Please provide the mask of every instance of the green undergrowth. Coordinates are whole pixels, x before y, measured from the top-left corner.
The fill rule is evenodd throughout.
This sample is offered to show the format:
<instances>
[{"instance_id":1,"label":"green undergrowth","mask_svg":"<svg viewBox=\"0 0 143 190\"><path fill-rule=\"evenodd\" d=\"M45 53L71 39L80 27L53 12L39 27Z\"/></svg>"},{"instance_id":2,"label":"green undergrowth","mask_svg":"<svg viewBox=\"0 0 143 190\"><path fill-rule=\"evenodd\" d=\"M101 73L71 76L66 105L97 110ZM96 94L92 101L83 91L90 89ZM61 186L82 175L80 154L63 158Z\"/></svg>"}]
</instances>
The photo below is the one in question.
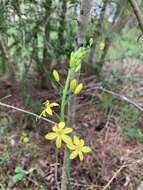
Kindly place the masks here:
<instances>
[{"instance_id":1,"label":"green undergrowth","mask_svg":"<svg viewBox=\"0 0 143 190\"><path fill-rule=\"evenodd\" d=\"M99 97L100 101L99 104L103 113L108 117L108 114L110 114L110 110L114 110L114 117L116 118L117 122L121 128L122 133L128 138L132 140L135 140L140 143L143 143L143 131L140 126L141 126L142 120L141 113L136 107L132 105L127 103L126 101L122 100L118 97L105 92L103 92ZM116 94L120 94L120 92L123 87L125 82L124 79L123 80L121 76L117 76L119 77L114 77L114 80L110 81L103 81L103 85L105 89L107 89L112 92L115 92ZM130 94L132 91L132 94L136 96L140 93L139 89L132 88ZM136 78L132 76L132 80L129 82L136 81ZM120 81L117 79L121 79Z\"/></svg>"},{"instance_id":2,"label":"green undergrowth","mask_svg":"<svg viewBox=\"0 0 143 190\"><path fill-rule=\"evenodd\" d=\"M124 134L132 140L135 140L141 143L143 143L143 131L139 126L141 122L141 116L139 110L131 105L124 105L121 109L118 119L118 122L122 130L123 134Z\"/></svg>"},{"instance_id":3,"label":"green undergrowth","mask_svg":"<svg viewBox=\"0 0 143 190\"><path fill-rule=\"evenodd\" d=\"M143 47L142 42L137 40L140 35L140 30L136 28L133 28L129 30L125 28L122 33L122 35L114 34L114 39L110 48L107 55L107 60L118 59L126 57L131 57L143 59Z\"/></svg>"}]
</instances>

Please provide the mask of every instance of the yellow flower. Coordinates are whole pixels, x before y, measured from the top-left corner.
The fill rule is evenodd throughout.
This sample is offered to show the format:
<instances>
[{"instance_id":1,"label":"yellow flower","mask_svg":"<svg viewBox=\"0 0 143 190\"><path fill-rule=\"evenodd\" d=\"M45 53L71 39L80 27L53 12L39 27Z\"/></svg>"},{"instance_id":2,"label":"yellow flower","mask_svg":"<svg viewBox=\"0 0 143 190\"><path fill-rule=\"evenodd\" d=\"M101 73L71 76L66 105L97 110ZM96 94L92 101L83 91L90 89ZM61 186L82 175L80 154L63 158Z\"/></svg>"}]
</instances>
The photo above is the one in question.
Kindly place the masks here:
<instances>
[{"instance_id":1,"label":"yellow flower","mask_svg":"<svg viewBox=\"0 0 143 190\"><path fill-rule=\"evenodd\" d=\"M70 91L73 92L74 92L75 89L77 85L77 80L75 79L73 79L70 84Z\"/></svg>"},{"instance_id":2,"label":"yellow flower","mask_svg":"<svg viewBox=\"0 0 143 190\"><path fill-rule=\"evenodd\" d=\"M57 70L53 70L53 76L55 80L55 81L59 82L60 79L59 74Z\"/></svg>"},{"instance_id":3,"label":"yellow flower","mask_svg":"<svg viewBox=\"0 0 143 190\"><path fill-rule=\"evenodd\" d=\"M74 136L73 141L73 143L67 143L67 146L71 151L72 149L72 153L70 155L70 159L75 159L78 155L80 159L82 162L83 158L83 154L86 153L87 153L92 151L90 147L86 146L84 146L84 140L82 139L80 139L76 136Z\"/></svg>"},{"instance_id":4,"label":"yellow flower","mask_svg":"<svg viewBox=\"0 0 143 190\"><path fill-rule=\"evenodd\" d=\"M27 133L24 132L21 134L20 141L24 143L28 143L29 142L29 138Z\"/></svg>"},{"instance_id":5,"label":"yellow flower","mask_svg":"<svg viewBox=\"0 0 143 190\"><path fill-rule=\"evenodd\" d=\"M66 134L68 134L72 132L72 129L71 128L67 128L67 126L65 129L65 122L61 122L57 125L54 125L52 129L54 131L52 132L51 132L45 135L45 137L47 140L51 140L56 139L56 147L59 148L61 147L62 143L63 140L65 143L71 143L72 141L71 137Z\"/></svg>"},{"instance_id":6,"label":"yellow flower","mask_svg":"<svg viewBox=\"0 0 143 190\"><path fill-rule=\"evenodd\" d=\"M103 50L105 47L105 43L104 42L100 42L99 46L100 50Z\"/></svg>"},{"instance_id":7,"label":"yellow flower","mask_svg":"<svg viewBox=\"0 0 143 190\"><path fill-rule=\"evenodd\" d=\"M81 82L76 88L74 92L74 93L76 96L80 93L83 88L83 84Z\"/></svg>"},{"instance_id":8,"label":"yellow flower","mask_svg":"<svg viewBox=\"0 0 143 190\"><path fill-rule=\"evenodd\" d=\"M53 115L53 113L52 108L60 105L54 102L52 103L51 104L48 100L42 104L44 104L44 109L41 113L39 117L40 119L43 115L45 118L47 113L49 115Z\"/></svg>"}]
</instances>

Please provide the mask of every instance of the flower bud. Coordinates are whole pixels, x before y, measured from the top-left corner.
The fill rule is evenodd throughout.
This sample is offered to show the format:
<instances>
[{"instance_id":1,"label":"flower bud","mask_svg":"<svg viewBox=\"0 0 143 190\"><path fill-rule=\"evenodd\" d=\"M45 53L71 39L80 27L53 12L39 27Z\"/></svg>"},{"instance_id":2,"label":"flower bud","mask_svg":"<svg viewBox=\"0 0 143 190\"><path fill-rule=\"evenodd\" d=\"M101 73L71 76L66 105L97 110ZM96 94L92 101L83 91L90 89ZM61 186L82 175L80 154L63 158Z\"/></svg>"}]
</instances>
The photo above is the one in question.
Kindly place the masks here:
<instances>
[{"instance_id":1,"label":"flower bud","mask_svg":"<svg viewBox=\"0 0 143 190\"><path fill-rule=\"evenodd\" d=\"M53 76L55 80L55 81L59 82L60 78L59 79L59 74L57 70L53 70Z\"/></svg>"},{"instance_id":2,"label":"flower bud","mask_svg":"<svg viewBox=\"0 0 143 190\"><path fill-rule=\"evenodd\" d=\"M74 93L76 96L80 93L83 88L83 84L81 82L76 88L74 92Z\"/></svg>"},{"instance_id":3,"label":"flower bud","mask_svg":"<svg viewBox=\"0 0 143 190\"><path fill-rule=\"evenodd\" d=\"M100 50L103 50L105 47L105 43L103 42L102 41L99 45Z\"/></svg>"},{"instance_id":4,"label":"flower bud","mask_svg":"<svg viewBox=\"0 0 143 190\"><path fill-rule=\"evenodd\" d=\"M73 51L70 56L70 67L73 67L75 63L75 55Z\"/></svg>"},{"instance_id":5,"label":"flower bud","mask_svg":"<svg viewBox=\"0 0 143 190\"><path fill-rule=\"evenodd\" d=\"M70 84L70 91L73 92L75 91L77 84L77 80L75 79L73 79Z\"/></svg>"}]
</instances>

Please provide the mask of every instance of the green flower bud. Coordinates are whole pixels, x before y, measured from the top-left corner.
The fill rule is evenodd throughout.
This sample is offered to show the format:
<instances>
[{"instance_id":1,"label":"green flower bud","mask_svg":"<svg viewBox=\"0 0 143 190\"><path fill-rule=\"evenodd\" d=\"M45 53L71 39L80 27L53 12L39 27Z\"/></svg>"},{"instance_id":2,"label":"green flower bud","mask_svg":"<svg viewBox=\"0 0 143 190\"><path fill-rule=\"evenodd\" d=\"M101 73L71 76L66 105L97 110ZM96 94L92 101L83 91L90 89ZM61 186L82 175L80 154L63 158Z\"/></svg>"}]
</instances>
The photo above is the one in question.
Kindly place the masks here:
<instances>
[{"instance_id":1,"label":"green flower bud","mask_svg":"<svg viewBox=\"0 0 143 190\"><path fill-rule=\"evenodd\" d=\"M70 67L73 67L75 63L75 56L74 52L71 52L70 59Z\"/></svg>"},{"instance_id":2,"label":"green flower bud","mask_svg":"<svg viewBox=\"0 0 143 190\"><path fill-rule=\"evenodd\" d=\"M104 42L100 42L99 46L100 50L103 50L105 47L105 43Z\"/></svg>"},{"instance_id":3,"label":"green flower bud","mask_svg":"<svg viewBox=\"0 0 143 190\"><path fill-rule=\"evenodd\" d=\"M73 79L70 84L70 91L73 92L75 91L77 84L77 80L75 79Z\"/></svg>"},{"instance_id":4,"label":"green flower bud","mask_svg":"<svg viewBox=\"0 0 143 190\"><path fill-rule=\"evenodd\" d=\"M81 92L83 88L83 84L81 82L76 88L74 92L74 93L76 96Z\"/></svg>"},{"instance_id":5,"label":"green flower bud","mask_svg":"<svg viewBox=\"0 0 143 190\"><path fill-rule=\"evenodd\" d=\"M53 76L55 80L55 81L59 82L60 78L59 79L59 74L57 70L53 70Z\"/></svg>"}]
</instances>

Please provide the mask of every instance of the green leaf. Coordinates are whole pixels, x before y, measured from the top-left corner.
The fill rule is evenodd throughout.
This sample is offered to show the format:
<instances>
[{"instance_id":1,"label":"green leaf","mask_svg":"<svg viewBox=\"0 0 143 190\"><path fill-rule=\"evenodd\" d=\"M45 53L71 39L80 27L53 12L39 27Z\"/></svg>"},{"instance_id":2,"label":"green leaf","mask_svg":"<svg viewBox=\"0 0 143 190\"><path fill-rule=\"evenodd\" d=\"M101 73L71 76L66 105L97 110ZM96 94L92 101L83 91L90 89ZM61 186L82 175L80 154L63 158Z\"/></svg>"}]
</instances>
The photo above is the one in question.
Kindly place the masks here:
<instances>
[{"instance_id":1,"label":"green leaf","mask_svg":"<svg viewBox=\"0 0 143 190\"><path fill-rule=\"evenodd\" d=\"M24 176L25 176L24 173L18 173L12 177L13 182L16 183L23 180Z\"/></svg>"},{"instance_id":2,"label":"green leaf","mask_svg":"<svg viewBox=\"0 0 143 190\"><path fill-rule=\"evenodd\" d=\"M23 171L21 167L17 166L15 169L15 173L17 174L18 173L23 173Z\"/></svg>"}]
</instances>

